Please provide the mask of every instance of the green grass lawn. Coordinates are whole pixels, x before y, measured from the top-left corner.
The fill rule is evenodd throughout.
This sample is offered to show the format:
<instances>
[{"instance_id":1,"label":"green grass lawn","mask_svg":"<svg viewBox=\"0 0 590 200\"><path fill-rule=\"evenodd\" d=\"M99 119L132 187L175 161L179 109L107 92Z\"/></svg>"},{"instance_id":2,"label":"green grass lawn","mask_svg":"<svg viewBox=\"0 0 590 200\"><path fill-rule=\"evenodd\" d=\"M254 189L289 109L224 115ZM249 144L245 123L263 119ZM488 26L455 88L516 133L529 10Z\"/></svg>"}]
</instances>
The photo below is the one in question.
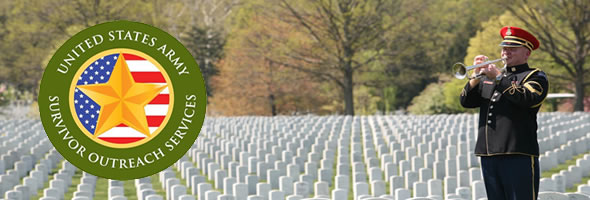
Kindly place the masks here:
<instances>
[{"instance_id":1,"label":"green grass lawn","mask_svg":"<svg viewBox=\"0 0 590 200\"><path fill-rule=\"evenodd\" d=\"M40 187L37 194L30 199L34 200L37 200L43 197L43 191L44 189L49 187L49 181L52 179L53 175L59 171L59 167L57 167L53 169L48 176L48 181L45 182L43 186L44 187ZM61 161L60 164L61 166Z\"/></svg>"},{"instance_id":2,"label":"green grass lawn","mask_svg":"<svg viewBox=\"0 0 590 200\"><path fill-rule=\"evenodd\" d=\"M584 152L586 153L579 154L573 157L572 159L568 160L564 163L560 164L557 166L549 170L545 171L541 173L541 178L550 178L554 174L559 174L561 170L567 170L570 165L575 165L577 159L583 158L586 154L590 154L590 152ZM566 188L566 192L576 192L579 185L587 183L588 180L590 180L590 175L586 175L582 178L582 182L575 184L574 185L574 186L570 188Z\"/></svg>"},{"instance_id":3,"label":"green grass lawn","mask_svg":"<svg viewBox=\"0 0 590 200\"><path fill-rule=\"evenodd\" d=\"M587 154L590 153L590 152L586 152L586 153L579 154L573 157L572 159L568 160L564 163L560 164L557 166L547 171L542 172L541 174L541 178L551 178L552 175L556 173L558 173L562 170L567 170L570 165L575 165L577 159L582 158Z\"/></svg>"},{"instance_id":4,"label":"green grass lawn","mask_svg":"<svg viewBox=\"0 0 590 200\"><path fill-rule=\"evenodd\" d=\"M586 152L575 156L571 159L549 170L542 172L541 178L551 178L552 175L558 173L562 170L567 170L570 165L575 165L577 159L582 158L590 152ZM99 177L97 180L94 199L108 199L108 179L102 178ZM73 193L77 190L77 185L80 183L83 172L78 169L72 178L72 183L65 194L65 199L70 199L73 197ZM128 200L137 200L136 189L134 184L134 180L124 181L124 192ZM165 189L162 189L161 183L159 181L159 172L151 176L151 181L153 188L156 192L156 194L163 196L161 197L166 197ZM567 188L566 192L575 192L579 185L587 183L590 179L590 175L588 175L583 177L582 182L576 184L571 188ZM44 185L32 199L33 200L39 200L43 195L43 189L48 188L49 186L49 181L46 181ZM174 167L174 172L177 178L181 180L181 184L185 185L186 181L185 179L181 178L181 173ZM354 195L352 191L353 184L352 183L352 176L349 176L351 189L349 192L348 199L352 200ZM52 179L54 174L57 173L60 167L57 167L51 171L49 175L49 179ZM209 180L205 174L200 170L200 174L206 177L206 182L214 186L213 180ZM334 174L337 174L337 162L333 164ZM386 194L389 194L389 183L386 179ZM330 187L330 192L335 188L335 177L334 175L332 187ZM223 189L214 189L218 191L223 194ZM314 194L313 189L310 193L310 198ZM187 188L187 194L190 194L190 188ZM338 158L338 153L336 153L335 160ZM352 166L350 169L351 175L352 173Z\"/></svg>"},{"instance_id":5,"label":"green grass lawn","mask_svg":"<svg viewBox=\"0 0 590 200\"><path fill-rule=\"evenodd\" d=\"M63 198L68 200L73 198L73 194L77 189L77 185L81 182L82 172L83 174L82 170L78 169L74 175L73 175L72 179L72 183L68 189L68 190L64 195L65 197Z\"/></svg>"},{"instance_id":6,"label":"green grass lawn","mask_svg":"<svg viewBox=\"0 0 590 200\"><path fill-rule=\"evenodd\" d=\"M155 193L163 197L166 197L165 191L166 190L162 189L162 185L159 181L159 173L157 173L151 176L151 181L153 189L154 190L157 192Z\"/></svg>"},{"instance_id":7,"label":"green grass lawn","mask_svg":"<svg viewBox=\"0 0 590 200\"><path fill-rule=\"evenodd\" d=\"M95 195L93 199L108 199L108 179L98 177L96 183L95 191Z\"/></svg>"}]
</instances>

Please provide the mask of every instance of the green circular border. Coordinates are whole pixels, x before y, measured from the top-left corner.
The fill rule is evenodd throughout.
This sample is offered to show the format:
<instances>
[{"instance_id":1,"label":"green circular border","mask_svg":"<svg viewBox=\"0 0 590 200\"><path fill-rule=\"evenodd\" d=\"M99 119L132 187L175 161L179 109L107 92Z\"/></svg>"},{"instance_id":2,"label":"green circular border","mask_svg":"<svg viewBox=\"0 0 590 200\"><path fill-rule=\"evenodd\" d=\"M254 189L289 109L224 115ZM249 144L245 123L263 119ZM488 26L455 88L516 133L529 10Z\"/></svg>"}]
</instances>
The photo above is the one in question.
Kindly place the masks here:
<instances>
[{"instance_id":1,"label":"green circular border","mask_svg":"<svg viewBox=\"0 0 590 200\"><path fill-rule=\"evenodd\" d=\"M155 27L142 23L127 21L115 21L96 25L79 32L63 44L56 52L46 68L41 81L38 101L41 120L48 138L61 155L74 165L88 173L105 178L120 180L129 180L149 176L169 167L183 156L194 143L199 133L204 121L206 109L206 95L203 77L195 60L185 47L171 35ZM175 107L167 124L157 136L148 142L136 147L119 149L106 147L89 139L74 122L69 105L69 87L75 73L87 59L98 53L112 48L129 48L148 54L158 61L169 75L172 83L175 95L174 103ZM89 153L94 152L106 157L115 158L142 158L146 154L158 149L161 148L165 156L151 163L138 168L130 169L124 169L104 167L98 163L91 163L88 159ZM61 140L65 136L57 132L63 128L56 128L50 115L56 113L49 110L49 96L58 96L61 116L65 125L72 136L87 149L83 158L68 147L67 140ZM188 124L188 132L172 152L164 145L177 129L184 116L184 110L186 104L185 95L192 95L196 95L195 115L191 118L192 123ZM103 42L99 45L89 49L76 58L65 75L57 71L58 67L61 62L78 44L83 43L85 39L89 38L100 33L103 37ZM157 38L153 48L138 41L119 40L109 41L108 32L114 30L137 31ZM168 58L156 49L163 44L167 44L166 51L173 49L175 53L174 57L179 56L179 61L184 63L189 74L180 75Z\"/></svg>"}]
</instances>

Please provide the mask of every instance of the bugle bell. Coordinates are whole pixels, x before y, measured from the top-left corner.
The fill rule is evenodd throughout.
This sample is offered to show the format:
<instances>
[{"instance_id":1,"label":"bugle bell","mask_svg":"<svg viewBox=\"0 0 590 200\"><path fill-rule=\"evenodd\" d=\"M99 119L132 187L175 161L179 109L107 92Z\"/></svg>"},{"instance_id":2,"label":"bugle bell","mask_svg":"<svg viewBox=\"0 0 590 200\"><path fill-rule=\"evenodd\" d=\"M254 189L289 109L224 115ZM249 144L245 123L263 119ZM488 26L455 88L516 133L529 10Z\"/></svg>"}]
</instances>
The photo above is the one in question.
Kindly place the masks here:
<instances>
[{"instance_id":1,"label":"bugle bell","mask_svg":"<svg viewBox=\"0 0 590 200\"><path fill-rule=\"evenodd\" d=\"M506 58L502 58L494 60L484 62L479 64L468 66L467 66L464 64L459 62L454 64L452 67L453 73L454 71L454 76L459 79L463 79L467 76L467 72L473 69L477 68L490 64L506 60ZM481 74L477 76L478 79L481 75Z\"/></svg>"}]
</instances>

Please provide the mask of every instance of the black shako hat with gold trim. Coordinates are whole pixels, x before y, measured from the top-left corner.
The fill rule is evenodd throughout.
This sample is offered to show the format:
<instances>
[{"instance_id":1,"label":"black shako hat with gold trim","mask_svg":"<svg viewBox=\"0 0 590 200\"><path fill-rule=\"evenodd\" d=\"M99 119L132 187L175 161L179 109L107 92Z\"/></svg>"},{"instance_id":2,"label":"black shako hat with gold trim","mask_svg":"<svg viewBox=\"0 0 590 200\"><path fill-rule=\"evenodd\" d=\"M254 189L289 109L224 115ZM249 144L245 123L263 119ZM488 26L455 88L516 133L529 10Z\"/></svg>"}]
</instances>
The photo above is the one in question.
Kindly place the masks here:
<instances>
[{"instance_id":1,"label":"black shako hat with gold trim","mask_svg":"<svg viewBox=\"0 0 590 200\"><path fill-rule=\"evenodd\" d=\"M536 37L534 36L530 33L523 29L517 27L508 26L504 27L500 30L501 37L502 35L503 40L500 45L500 46L507 47L516 47L523 46L527 48L531 51L532 51L538 48L540 44Z\"/></svg>"}]
</instances>

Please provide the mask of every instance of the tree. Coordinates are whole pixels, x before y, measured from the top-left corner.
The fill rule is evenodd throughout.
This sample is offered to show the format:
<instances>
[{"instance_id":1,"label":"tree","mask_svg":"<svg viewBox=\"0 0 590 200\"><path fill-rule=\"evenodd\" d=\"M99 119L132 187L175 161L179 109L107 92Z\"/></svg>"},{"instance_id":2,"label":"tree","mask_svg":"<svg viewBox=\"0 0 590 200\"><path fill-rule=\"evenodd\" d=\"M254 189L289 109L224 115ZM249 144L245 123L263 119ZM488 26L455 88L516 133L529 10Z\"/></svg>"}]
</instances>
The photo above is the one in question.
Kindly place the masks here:
<instances>
[{"instance_id":1,"label":"tree","mask_svg":"<svg viewBox=\"0 0 590 200\"><path fill-rule=\"evenodd\" d=\"M395 24L400 18L395 18L400 11L399 1L373 0L325 0L313 1L309 0L299 1L282 0L279 5L280 9L277 11L283 16L279 18L284 22L291 24L297 27L296 31L302 31L304 37L309 39L311 45L309 49L288 48L282 58L270 58L284 65L324 80L332 82L341 90L344 104L344 114L349 115L354 115L354 89L355 83L354 76L369 64L379 59L381 54L387 43L384 36ZM284 62L284 60L298 60L313 65L309 68ZM365 52L372 52L371 57L358 56Z\"/></svg>"},{"instance_id":2,"label":"tree","mask_svg":"<svg viewBox=\"0 0 590 200\"><path fill-rule=\"evenodd\" d=\"M126 19L151 24L149 14L152 13L147 5L141 2L130 0L109 1L99 0L58 0L52 1L32 0L30 1L5 1L1 3L3 10L0 15L1 28L0 33L0 52L0 66L1 70L0 79L19 90L36 92L44 69L53 53L65 41L79 31L87 27L103 22L122 19Z\"/></svg>"},{"instance_id":3,"label":"tree","mask_svg":"<svg viewBox=\"0 0 590 200\"><path fill-rule=\"evenodd\" d=\"M586 63L590 55L590 1L584 0L579 0L557 1L552 0L534 1L520 0L507 2L498 0L498 3L504 5L504 7L525 24L527 30L532 32L541 41L540 50L549 54L554 63L564 68L568 72L564 75L554 75L554 78L571 81L575 87L576 101L574 105L574 111L583 111L584 107L585 87L590 86L590 81L585 78L590 68Z\"/></svg>"},{"instance_id":4,"label":"tree","mask_svg":"<svg viewBox=\"0 0 590 200\"><path fill-rule=\"evenodd\" d=\"M429 114L448 113L447 108L444 101L443 84L441 83L431 83L417 96L412 100L412 105L408 107L408 111L413 114Z\"/></svg>"},{"instance_id":5,"label":"tree","mask_svg":"<svg viewBox=\"0 0 590 200\"><path fill-rule=\"evenodd\" d=\"M487 1L475 0L459 0L455 1L437 0L415 0L404 2L403 8L413 10L420 10L420 15L410 15L395 26L393 31L387 36L391 43L384 53L385 66L382 73L389 78L381 82L381 88L388 87L396 87L394 108L405 108L411 105L413 98L418 95L429 83L444 81L438 78L450 75L451 67L455 62L463 60L467 52L466 51L469 44L466 40L476 34L480 27L481 22L499 13L497 6Z\"/></svg>"},{"instance_id":6,"label":"tree","mask_svg":"<svg viewBox=\"0 0 590 200\"><path fill-rule=\"evenodd\" d=\"M185 30L180 36L181 40L196 60L199 66L204 79L207 92L207 96L212 96L213 92L211 84L211 78L219 73L216 65L223 56L223 50L226 40L227 32L225 27L226 21L236 6L240 5L240 0L184 0L185 5L190 11L187 17L188 22Z\"/></svg>"},{"instance_id":7,"label":"tree","mask_svg":"<svg viewBox=\"0 0 590 200\"><path fill-rule=\"evenodd\" d=\"M211 114L232 115L268 115L272 116L283 114L321 113L325 100L318 89L322 86L310 77L294 69L286 67L279 63L269 59L270 55L279 54L280 50L279 46L283 43L283 39L300 37L293 27L274 18L265 16L261 13L251 13L240 23L248 23L244 26L238 25L238 29L233 30L227 44L225 52L227 56L222 59L218 66L220 71L218 76L212 78L212 85L217 93L212 97L210 106Z\"/></svg>"},{"instance_id":8,"label":"tree","mask_svg":"<svg viewBox=\"0 0 590 200\"><path fill-rule=\"evenodd\" d=\"M204 79L207 92L207 96L212 96L213 91L212 90L210 81L212 76L218 75L218 70L215 65L223 56L223 50L225 43L225 39L222 33L210 29L207 30L198 26L192 26L190 30L181 36L184 43L198 63L199 67Z\"/></svg>"}]
</instances>

